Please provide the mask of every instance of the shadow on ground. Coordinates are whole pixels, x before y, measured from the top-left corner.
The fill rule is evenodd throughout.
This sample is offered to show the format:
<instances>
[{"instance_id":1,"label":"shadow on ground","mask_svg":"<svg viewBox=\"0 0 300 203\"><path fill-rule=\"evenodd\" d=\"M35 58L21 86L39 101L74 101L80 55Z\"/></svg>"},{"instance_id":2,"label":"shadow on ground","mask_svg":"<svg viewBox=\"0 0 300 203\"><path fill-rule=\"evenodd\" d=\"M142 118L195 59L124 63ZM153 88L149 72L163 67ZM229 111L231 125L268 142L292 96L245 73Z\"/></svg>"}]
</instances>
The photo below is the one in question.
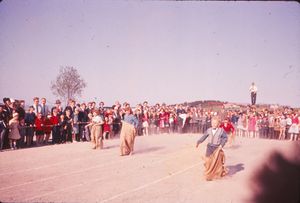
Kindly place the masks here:
<instances>
[{"instance_id":1,"label":"shadow on ground","mask_svg":"<svg viewBox=\"0 0 300 203\"><path fill-rule=\"evenodd\" d=\"M152 147L148 148L142 149L135 151L135 155L136 154L151 153L152 152L161 150L165 148L166 147Z\"/></svg>"},{"instance_id":2,"label":"shadow on ground","mask_svg":"<svg viewBox=\"0 0 300 203\"><path fill-rule=\"evenodd\" d=\"M239 149L240 147L240 145L233 145L229 147L227 148L229 149Z\"/></svg>"},{"instance_id":3,"label":"shadow on ground","mask_svg":"<svg viewBox=\"0 0 300 203\"><path fill-rule=\"evenodd\" d=\"M117 144L116 145L112 145L106 146L102 149L108 149L117 148L121 146Z\"/></svg>"},{"instance_id":4,"label":"shadow on ground","mask_svg":"<svg viewBox=\"0 0 300 203\"><path fill-rule=\"evenodd\" d=\"M237 173L243 170L244 170L244 164L240 163L235 165L226 166L228 170L228 175L231 176L232 176Z\"/></svg>"}]
</instances>

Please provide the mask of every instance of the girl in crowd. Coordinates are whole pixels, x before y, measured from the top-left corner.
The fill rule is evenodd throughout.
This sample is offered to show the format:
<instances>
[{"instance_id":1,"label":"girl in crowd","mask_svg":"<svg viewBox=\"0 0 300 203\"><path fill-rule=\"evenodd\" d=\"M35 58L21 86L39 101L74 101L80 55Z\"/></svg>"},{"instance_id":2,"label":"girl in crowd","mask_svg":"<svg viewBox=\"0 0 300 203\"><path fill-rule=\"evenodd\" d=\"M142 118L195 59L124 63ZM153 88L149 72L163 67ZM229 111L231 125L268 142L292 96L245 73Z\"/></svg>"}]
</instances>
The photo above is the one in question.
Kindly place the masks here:
<instances>
[{"instance_id":1,"label":"girl in crowd","mask_svg":"<svg viewBox=\"0 0 300 203\"><path fill-rule=\"evenodd\" d=\"M106 116L104 120L103 129L103 138L106 139L110 139L111 135L111 122L108 116Z\"/></svg>"},{"instance_id":2,"label":"girl in crowd","mask_svg":"<svg viewBox=\"0 0 300 203\"><path fill-rule=\"evenodd\" d=\"M44 132L46 136L45 137L44 143L47 144L48 144L48 143L52 129L51 115L50 114L46 116L44 120Z\"/></svg>"},{"instance_id":3,"label":"girl in crowd","mask_svg":"<svg viewBox=\"0 0 300 203\"><path fill-rule=\"evenodd\" d=\"M66 124L66 138L65 138L68 143L71 143L73 141L72 138L72 128L73 130L72 124L73 120L71 116L71 110L67 109L65 113L66 114L65 118Z\"/></svg>"},{"instance_id":4,"label":"girl in crowd","mask_svg":"<svg viewBox=\"0 0 300 203\"><path fill-rule=\"evenodd\" d=\"M165 118L166 116L164 108L163 110L162 108L159 114L159 132L161 133L165 133L165 126L166 128L165 123Z\"/></svg>"},{"instance_id":5,"label":"girl in crowd","mask_svg":"<svg viewBox=\"0 0 300 203\"><path fill-rule=\"evenodd\" d=\"M279 139L280 131L280 118L278 117L277 116L274 120L274 139Z\"/></svg>"},{"instance_id":6,"label":"girl in crowd","mask_svg":"<svg viewBox=\"0 0 300 203\"><path fill-rule=\"evenodd\" d=\"M149 115L147 110L146 109L143 113L142 121L143 129L143 134L144 136L148 136L149 134Z\"/></svg>"},{"instance_id":7,"label":"girl in crowd","mask_svg":"<svg viewBox=\"0 0 300 203\"><path fill-rule=\"evenodd\" d=\"M89 124L85 125L84 130L84 135L87 141L90 141L91 139L91 131L93 123L92 124L93 114L91 113L92 112L88 113L88 123Z\"/></svg>"},{"instance_id":8,"label":"girl in crowd","mask_svg":"<svg viewBox=\"0 0 300 203\"><path fill-rule=\"evenodd\" d=\"M32 145L33 138L34 134L34 128L35 120L36 116L35 115L33 106L30 106L28 111L29 112L25 114L25 118L26 134L26 144L28 147Z\"/></svg>"},{"instance_id":9,"label":"girl in crowd","mask_svg":"<svg viewBox=\"0 0 300 203\"><path fill-rule=\"evenodd\" d=\"M285 140L286 138L286 127L287 123L284 115L282 115L280 119L280 128L279 139L281 140Z\"/></svg>"},{"instance_id":10,"label":"girl in crowd","mask_svg":"<svg viewBox=\"0 0 300 203\"><path fill-rule=\"evenodd\" d=\"M9 137L8 135L10 147L12 149L16 149L16 141L20 139L21 137L19 131L19 119L18 121L19 114L17 113L13 113L13 117L9 122Z\"/></svg>"},{"instance_id":11,"label":"girl in crowd","mask_svg":"<svg viewBox=\"0 0 300 203\"><path fill-rule=\"evenodd\" d=\"M52 144L56 144L60 143L61 139L60 132L59 121L58 111L56 108L52 110L52 115L50 119L52 127Z\"/></svg>"},{"instance_id":12,"label":"girl in crowd","mask_svg":"<svg viewBox=\"0 0 300 203\"><path fill-rule=\"evenodd\" d=\"M36 136L36 142L37 146L39 146L43 143L44 137L44 130L43 125L44 127L44 122L42 118L42 114L41 113L37 113L37 116L35 120Z\"/></svg>"},{"instance_id":13,"label":"girl in crowd","mask_svg":"<svg viewBox=\"0 0 300 203\"><path fill-rule=\"evenodd\" d=\"M25 141L26 132L25 119L21 119L21 121L19 118L19 132L21 137L17 142L17 147L20 148L24 147ZM20 118L20 113L19 116ZM24 116L25 118L25 113Z\"/></svg>"},{"instance_id":14,"label":"girl in crowd","mask_svg":"<svg viewBox=\"0 0 300 203\"><path fill-rule=\"evenodd\" d=\"M73 134L74 132L76 142L80 142L80 138L79 125L79 118L78 120L79 112L79 108L76 108L74 113L73 126Z\"/></svg>"},{"instance_id":15,"label":"girl in crowd","mask_svg":"<svg viewBox=\"0 0 300 203\"><path fill-rule=\"evenodd\" d=\"M249 132L248 136L249 138L253 138L255 137L256 127L256 117L254 114L249 116L248 125L248 134Z\"/></svg>"},{"instance_id":16,"label":"girl in crowd","mask_svg":"<svg viewBox=\"0 0 300 203\"><path fill-rule=\"evenodd\" d=\"M175 126L176 122L175 118L176 114L172 112L173 113L170 113L169 121L170 129L170 133L175 133Z\"/></svg>"},{"instance_id":17,"label":"girl in crowd","mask_svg":"<svg viewBox=\"0 0 300 203\"><path fill-rule=\"evenodd\" d=\"M66 115L62 114L61 113L59 123L58 125L60 130L60 134L59 139L60 137L60 142L64 144L65 142L66 144L67 130L67 125L66 121L65 116Z\"/></svg>"},{"instance_id":18,"label":"girl in crowd","mask_svg":"<svg viewBox=\"0 0 300 203\"><path fill-rule=\"evenodd\" d=\"M298 127L299 123L298 117L297 115L293 113L291 117L292 123L292 124L289 129L290 139L292 141L297 141L299 132L299 125Z\"/></svg>"}]
</instances>

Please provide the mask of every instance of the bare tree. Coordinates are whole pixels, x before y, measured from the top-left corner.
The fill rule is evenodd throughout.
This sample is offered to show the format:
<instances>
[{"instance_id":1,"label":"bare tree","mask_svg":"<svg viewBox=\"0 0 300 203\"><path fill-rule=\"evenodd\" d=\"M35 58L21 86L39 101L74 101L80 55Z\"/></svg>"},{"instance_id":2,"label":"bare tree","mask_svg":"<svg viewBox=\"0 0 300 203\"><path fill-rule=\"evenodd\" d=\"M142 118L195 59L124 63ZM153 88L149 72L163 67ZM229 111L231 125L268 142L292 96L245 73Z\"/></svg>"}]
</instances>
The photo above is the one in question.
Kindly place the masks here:
<instances>
[{"instance_id":1,"label":"bare tree","mask_svg":"<svg viewBox=\"0 0 300 203\"><path fill-rule=\"evenodd\" d=\"M51 89L53 94L65 100L74 99L78 96L81 96L83 90L86 86L86 84L84 80L79 74L76 68L68 66L64 67L61 67L58 75L56 79L56 80L51 82Z\"/></svg>"}]
</instances>

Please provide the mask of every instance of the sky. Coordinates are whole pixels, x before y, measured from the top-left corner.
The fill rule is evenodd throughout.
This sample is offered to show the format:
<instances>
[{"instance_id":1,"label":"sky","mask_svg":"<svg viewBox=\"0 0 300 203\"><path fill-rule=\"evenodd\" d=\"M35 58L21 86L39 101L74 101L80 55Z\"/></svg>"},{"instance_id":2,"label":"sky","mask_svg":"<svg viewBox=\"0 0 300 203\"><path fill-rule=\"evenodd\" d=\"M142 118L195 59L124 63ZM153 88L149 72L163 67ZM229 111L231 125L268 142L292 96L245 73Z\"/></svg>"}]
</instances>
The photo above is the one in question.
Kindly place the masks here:
<instances>
[{"instance_id":1,"label":"sky","mask_svg":"<svg viewBox=\"0 0 300 203\"><path fill-rule=\"evenodd\" d=\"M243 103L250 103L249 87L254 81L258 88L257 103L287 105L300 108L300 5L296 2L260 2L244 1L240 2L178 1L133 1L63 0L8 0L3 0L0 5L0 98L7 97L26 100L26 104L31 104L33 96L46 97L50 105L58 98L50 91L50 85L57 77L61 66L74 66L87 84L78 102L104 101L106 105L112 105L117 100L121 102L129 102L133 105L145 101L151 104L164 102L170 104L203 100L216 100Z\"/></svg>"}]
</instances>

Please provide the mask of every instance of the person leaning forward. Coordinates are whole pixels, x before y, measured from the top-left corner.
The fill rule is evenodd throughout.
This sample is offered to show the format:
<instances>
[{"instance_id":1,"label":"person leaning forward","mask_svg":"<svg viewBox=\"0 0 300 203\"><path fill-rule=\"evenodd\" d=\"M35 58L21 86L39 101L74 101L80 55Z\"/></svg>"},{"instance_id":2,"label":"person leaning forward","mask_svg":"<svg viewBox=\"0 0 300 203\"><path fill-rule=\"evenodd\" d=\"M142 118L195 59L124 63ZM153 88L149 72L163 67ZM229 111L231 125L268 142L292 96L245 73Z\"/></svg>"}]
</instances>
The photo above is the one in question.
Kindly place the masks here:
<instances>
[{"instance_id":1,"label":"person leaning forward","mask_svg":"<svg viewBox=\"0 0 300 203\"><path fill-rule=\"evenodd\" d=\"M219 119L215 117L211 120L212 127L207 130L201 138L197 141L196 148L197 146L208 138L208 141L206 151L206 155L204 159L205 163L204 164L205 169L204 173L205 179L209 181L211 180L220 178L226 175L227 171L224 166L225 160L225 155L223 149L222 149L226 143L228 139L226 132L221 128L219 126Z\"/></svg>"}]
</instances>

